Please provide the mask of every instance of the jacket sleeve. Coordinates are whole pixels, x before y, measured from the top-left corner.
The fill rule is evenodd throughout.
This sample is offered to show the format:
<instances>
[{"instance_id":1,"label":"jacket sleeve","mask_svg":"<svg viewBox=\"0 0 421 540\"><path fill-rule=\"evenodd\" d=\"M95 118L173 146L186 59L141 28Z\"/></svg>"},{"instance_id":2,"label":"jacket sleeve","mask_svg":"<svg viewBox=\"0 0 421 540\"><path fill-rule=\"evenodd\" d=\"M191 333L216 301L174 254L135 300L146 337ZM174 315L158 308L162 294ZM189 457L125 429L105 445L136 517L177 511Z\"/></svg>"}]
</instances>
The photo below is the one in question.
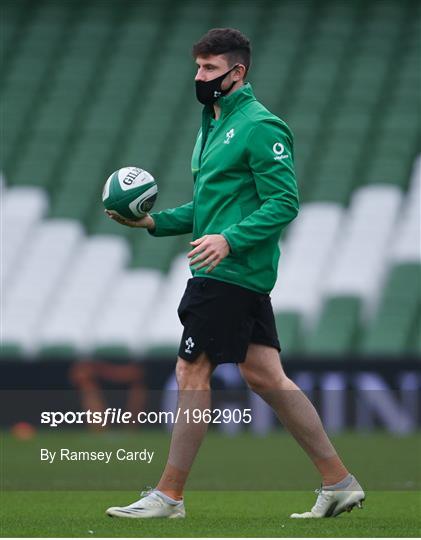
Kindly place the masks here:
<instances>
[{"instance_id":1,"label":"jacket sleeve","mask_svg":"<svg viewBox=\"0 0 421 540\"><path fill-rule=\"evenodd\" d=\"M257 194L261 202L261 206L237 224L232 225L221 232L228 242L233 253L239 252L250 248L274 234L279 233L296 217L299 208L297 184L295 178L293 159L293 142L292 135L287 126L279 121L265 120L255 125L250 133L247 143L248 161L255 183Z\"/></svg>"},{"instance_id":2,"label":"jacket sleeve","mask_svg":"<svg viewBox=\"0 0 421 540\"><path fill-rule=\"evenodd\" d=\"M184 205L151 214L151 216L154 220L156 227L148 232L151 234L158 237L180 235L193 232L193 203L192 201Z\"/></svg>"}]
</instances>

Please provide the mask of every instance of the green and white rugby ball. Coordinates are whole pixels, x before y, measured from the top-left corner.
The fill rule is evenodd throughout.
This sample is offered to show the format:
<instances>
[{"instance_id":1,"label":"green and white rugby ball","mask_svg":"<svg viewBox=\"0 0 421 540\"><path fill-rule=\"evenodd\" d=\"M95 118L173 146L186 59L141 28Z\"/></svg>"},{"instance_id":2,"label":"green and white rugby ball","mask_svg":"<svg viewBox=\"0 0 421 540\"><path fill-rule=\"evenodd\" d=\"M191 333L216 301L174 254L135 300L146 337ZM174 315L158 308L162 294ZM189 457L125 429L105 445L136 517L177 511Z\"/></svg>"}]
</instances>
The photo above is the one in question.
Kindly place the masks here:
<instances>
[{"instance_id":1,"label":"green and white rugby ball","mask_svg":"<svg viewBox=\"0 0 421 540\"><path fill-rule=\"evenodd\" d=\"M137 167L125 167L116 171L110 175L106 182L103 190L102 199L105 208L116 212L121 216L128 219L135 220L142 218L152 209L158 194L158 188L155 179L149 172Z\"/></svg>"}]
</instances>

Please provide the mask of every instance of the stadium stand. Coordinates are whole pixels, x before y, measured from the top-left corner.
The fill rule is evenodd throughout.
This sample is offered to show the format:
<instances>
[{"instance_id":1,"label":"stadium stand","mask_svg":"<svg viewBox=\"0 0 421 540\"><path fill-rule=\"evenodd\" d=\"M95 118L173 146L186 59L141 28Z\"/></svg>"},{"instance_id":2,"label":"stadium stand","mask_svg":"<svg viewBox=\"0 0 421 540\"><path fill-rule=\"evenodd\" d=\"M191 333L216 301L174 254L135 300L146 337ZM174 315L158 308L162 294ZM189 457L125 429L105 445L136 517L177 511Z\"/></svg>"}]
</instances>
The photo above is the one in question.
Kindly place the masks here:
<instances>
[{"instance_id":1,"label":"stadium stand","mask_svg":"<svg viewBox=\"0 0 421 540\"><path fill-rule=\"evenodd\" d=\"M411 352L413 345L411 338L417 334L417 322L421 314L420 305L421 292L420 287L421 280L420 229L421 218L420 214L421 188L421 159L418 158L414 166L410 187L400 215L388 263L389 270L386 282L374 318L370 323L360 345L362 352L376 354L397 354L403 351Z\"/></svg>"},{"instance_id":2,"label":"stadium stand","mask_svg":"<svg viewBox=\"0 0 421 540\"><path fill-rule=\"evenodd\" d=\"M322 277L326 271L326 263L329 259L337 240L344 212L340 206L328 202L326 203L309 203L303 206L300 219L292 223L287 240L284 245L279 267L282 277L277 283L272 293L273 306L275 311L295 311L309 319L313 318L318 307Z\"/></svg>"},{"instance_id":3,"label":"stadium stand","mask_svg":"<svg viewBox=\"0 0 421 540\"><path fill-rule=\"evenodd\" d=\"M295 135L296 164L302 203L301 213L282 238L279 280L271 294L284 353L316 355L421 353L420 157L420 56L420 4L416 0L346 1L335 0L233 1L229 2L182 0L92 0L65 2L54 0L3 0L1 18L2 69L0 74L2 201L2 356L95 353L118 355L175 353L181 333L176 311L189 272L185 258L189 237L156 238L118 225L104 216L100 196L106 177L121 166L139 165L151 171L159 181L158 210L187 202L192 196L190 157L200 120L200 106L195 102L193 85L194 65L190 55L191 44L210 27L234 25L250 36L254 45L250 79L259 100L289 123Z\"/></svg>"},{"instance_id":4,"label":"stadium stand","mask_svg":"<svg viewBox=\"0 0 421 540\"><path fill-rule=\"evenodd\" d=\"M2 284L7 285L9 281L13 279L13 274L12 270L18 266L20 257L22 257L28 242L28 237L31 230L44 215L48 207L48 200L47 195L44 191L37 188L29 187L16 187L12 188L2 188L2 224L3 234L7 233L7 241L2 242L1 267L1 275ZM19 216L19 221L16 220L16 216Z\"/></svg>"},{"instance_id":5,"label":"stadium stand","mask_svg":"<svg viewBox=\"0 0 421 540\"><path fill-rule=\"evenodd\" d=\"M87 347L91 327L107 301L108 291L113 287L113 283L119 280L122 270L127 263L128 257L128 247L126 242L117 236L98 236L94 235L84 240L73 257L72 263L68 266L55 296L54 301L49 304L38 335L38 345L46 352L64 352L75 348L82 350Z\"/></svg>"},{"instance_id":6,"label":"stadium stand","mask_svg":"<svg viewBox=\"0 0 421 540\"><path fill-rule=\"evenodd\" d=\"M40 220L37 224L33 224L23 260L15 268L15 273L12 283L6 282L3 309L4 320L2 330L5 341L19 343L25 353L33 350L35 336L39 328L39 324L45 315L45 311L56 288L62 286L62 280L82 238L83 230L78 222L64 219L58 220Z\"/></svg>"},{"instance_id":7,"label":"stadium stand","mask_svg":"<svg viewBox=\"0 0 421 540\"><path fill-rule=\"evenodd\" d=\"M90 337L92 346L96 347L98 353L115 355L117 349L120 355L134 353L144 350L148 338L147 327L151 317L151 307L154 303L165 278L160 272L153 270L137 269L124 272L110 295L107 295L107 301L104 307L104 314L98 321Z\"/></svg>"}]
</instances>

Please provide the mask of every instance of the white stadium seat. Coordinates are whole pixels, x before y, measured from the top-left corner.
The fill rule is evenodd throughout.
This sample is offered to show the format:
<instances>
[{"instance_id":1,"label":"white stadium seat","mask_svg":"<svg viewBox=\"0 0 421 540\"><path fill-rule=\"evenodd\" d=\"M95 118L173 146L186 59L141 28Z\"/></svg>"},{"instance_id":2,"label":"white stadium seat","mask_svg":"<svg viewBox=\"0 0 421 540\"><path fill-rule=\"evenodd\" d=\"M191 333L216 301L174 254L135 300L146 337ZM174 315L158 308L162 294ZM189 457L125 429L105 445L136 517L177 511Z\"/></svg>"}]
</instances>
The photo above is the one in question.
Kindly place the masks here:
<instances>
[{"instance_id":1,"label":"white stadium seat","mask_svg":"<svg viewBox=\"0 0 421 540\"><path fill-rule=\"evenodd\" d=\"M183 329L177 315L177 308L191 274L186 253L176 256L166 277L157 270L143 269L127 269L131 249L126 239L112 235L85 236L82 225L78 221L63 219L42 219L49 205L45 192L37 188L9 187L2 186L2 312L1 342L20 345L27 354L33 354L45 347L71 346L80 353L88 353L96 348L123 347L138 355L154 348L177 348ZM420 217L421 183L421 156L415 162L409 190L403 199L401 189L393 185L367 185L355 191L348 210L333 202L304 203L298 217L288 229L279 264L277 282L271 294L274 312L298 312L309 327L314 324L325 300L334 296L358 296L363 302L366 316L374 313L385 278L390 267L402 263L421 262Z\"/></svg>"},{"instance_id":2,"label":"white stadium seat","mask_svg":"<svg viewBox=\"0 0 421 540\"><path fill-rule=\"evenodd\" d=\"M385 263L401 203L402 194L398 187L389 185L370 185L359 189L354 194L343 229L341 238L336 247L324 285L325 296L348 295L358 296L363 299L366 307L370 310L377 299L378 292L383 282L386 269Z\"/></svg>"},{"instance_id":3,"label":"white stadium seat","mask_svg":"<svg viewBox=\"0 0 421 540\"><path fill-rule=\"evenodd\" d=\"M185 289L187 280L191 277L187 254L183 254L176 257L172 264L168 275L160 290L160 294L154 306L151 307L150 314L145 330L145 348L151 348L156 346L173 347L177 347L183 330L177 314L177 308Z\"/></svg>"},{"instance_id":4,"label":"white stadium seat","mask_svg":"<svg viewBox=\"0 0 421 540\"><path fill-rule=\"evenodd\" d=\"M86 351L92 329L95 325L98 317L102 311L107 305L109 296L123 267L127 264L129 256L129 248L125 239L117 236L98 235L87 238L74 255L73 261L60 283L58 292L55 296L45 317L38 339L38 347L43 347L69 345L80 351Z\"/></svg>"},{"instance_id":5,"label":"white stadium seat","mask_svg":"<svg viewBox=\"0 0 421 540\"><path fill-rule=\"evenodd\" d=\"M405 198L398 226L392 244L391 258L394 263L421 262L421 185L421 155L415 162L411 178L409 190Z\"/></svg>"},{"instance_id":6,"label":"white stadium seat","mask_svg":"<svg viewBox=\"0 0 421 540\"><path fill-rule=\"evenodd\" d=\"M285 248L282 249L278 272L278 280L271 294L274 311L295 311L311 318L317 308L320 298L320 285L323 274L327 271L333 248L338 238L338 231L340 227L344 211L339 204L325 202L304 204L298 217L292 224L286 242Z\"/></svg>"},{"instance_id":7,"label":"white stadium seat","mask_svg":"<svg viewBox=\"0 0 421 540\"><path fill-rule=\"evenodd\" d=\"M25 252L27 236L36 223L41 219L47 210L48 206L48 200L45 191L39 188L33 187L25 187L18 186L9 188L3 188L1 200L1 242L2 248L1 259L1 283L2 289L9 286L14 277L21 254Z\"/></svg>"},{"instance_id":8,"label":"white stadium seat","mask_svg":"<svg viewBox=\"0 0 421 540\"><path fill-rule=\"evenodd\" d=\"M102 310L97 316L90 342L91 347L105 347L120 346L127 347L134 353L141 351L147 339L145 329L150 319L153 307L158 299L157 294L163 279L162 273L156 270L137 269L135 270L124 270L116 276L107 296L107 301Z\"/></svg>"},{"instance_id":9,"label":"white stadium seat","mask_svg":"<svg viewBox=\"0 0 421 540\"><path fill-rule=\"evenodd\" d=\"M60 219L41 221L28 236L25 246L25 253L16 271L11 286L6 289L3 301L2 341L20 344L27 352L31 352L38 327L52 298L83 235L82 228L78 221Z\"/></svg>"}]
</instances>

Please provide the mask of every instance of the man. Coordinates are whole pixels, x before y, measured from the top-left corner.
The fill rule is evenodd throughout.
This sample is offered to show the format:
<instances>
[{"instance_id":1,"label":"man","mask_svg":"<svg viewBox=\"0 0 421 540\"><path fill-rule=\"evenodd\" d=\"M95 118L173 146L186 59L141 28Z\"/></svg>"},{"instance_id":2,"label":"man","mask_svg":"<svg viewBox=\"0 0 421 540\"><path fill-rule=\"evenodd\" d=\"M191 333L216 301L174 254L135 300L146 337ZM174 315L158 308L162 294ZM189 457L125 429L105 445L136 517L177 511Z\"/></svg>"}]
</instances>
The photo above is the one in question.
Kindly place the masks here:
<instances>
[{"instance_id":1,"label":"man","mask_svg":"<svg viewBox=\"0 0 421 540\"><path fill-rule=\"evenodd\" d=\"M269 293L276 282L279 253L278 245L281 232L298 214L298 198L293 163L293 139L288 126L255 100L250 84L244 82L250 65L250 42L238 30L227 28L209 30L192 49L198 70L195 78L197 99L204 104L201 129L193 152L194 197L192 202L177 208L151 214L138 221L128 221L110 213L110 217L127 226L146 228L155 236L193 233L192 249L188 255L194 278L189 280L178 311L184 329L176 367L180 410L210 408L210 378L215 366L221 363L237 363L245 382L272 407L284 425L307 453L322 476L322 487L312 511L290 516L296 518L313 518L334 516L361 504L365 497L363 490L343 464L324 431L318 414L308 399L284 373L279 356L280 350ZM207 428L206 423L190 424L182 421L174 425L168 461L156 489L146 492L140 500L126 507L112 507L107 510L107 515L134 518L159 517L185 517L183 490L190 470Z\"/></svg>"}]
</instances>

